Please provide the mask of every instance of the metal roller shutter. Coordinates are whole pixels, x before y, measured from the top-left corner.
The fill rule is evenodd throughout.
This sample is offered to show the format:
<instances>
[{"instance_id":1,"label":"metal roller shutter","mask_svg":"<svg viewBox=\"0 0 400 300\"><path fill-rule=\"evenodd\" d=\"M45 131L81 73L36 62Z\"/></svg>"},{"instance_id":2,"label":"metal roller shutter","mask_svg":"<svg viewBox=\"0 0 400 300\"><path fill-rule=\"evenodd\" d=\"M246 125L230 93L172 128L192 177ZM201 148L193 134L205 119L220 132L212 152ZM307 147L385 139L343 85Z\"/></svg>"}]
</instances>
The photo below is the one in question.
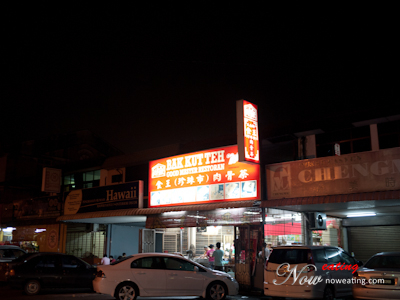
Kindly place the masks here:
<instances>
[{"instance_id":1,"label":"metal roller shutter","mask_svg":"<svg viewBox=\"0 0 400 300\"><path fill-rule=\"evenodd\" d=\"M400 251L400 226L373 226L369 227L348 227L348 231L349 251L354 253L355 258L364 262L364 263L373 255L380 252Z\"/></svg>"}]
</instances>

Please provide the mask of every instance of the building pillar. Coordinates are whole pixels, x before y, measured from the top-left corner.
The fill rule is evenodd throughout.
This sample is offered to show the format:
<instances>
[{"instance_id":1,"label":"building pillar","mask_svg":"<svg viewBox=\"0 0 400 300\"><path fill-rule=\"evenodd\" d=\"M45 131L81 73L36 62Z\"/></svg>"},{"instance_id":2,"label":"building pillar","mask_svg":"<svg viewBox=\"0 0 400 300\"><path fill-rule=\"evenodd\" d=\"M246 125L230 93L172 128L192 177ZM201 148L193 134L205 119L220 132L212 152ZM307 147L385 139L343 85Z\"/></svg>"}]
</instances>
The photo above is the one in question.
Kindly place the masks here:
<instances>
[{"instance_id":1,"label":"building pillar","mask_svg":"<svg viewBox=\"0 0 400 300\"><path fill-rule=\"evenodd\" d=\"M377 124L370 124L370 130L371 146L371 150L374 151L378 151L379 149L379 138L378 133Z\"/></svg>"},{"instance_id":2,"label":"building pillar","mask_svg":"<svg viewBox=\"0 0 400 300\"><path fill-rule=\"evenodd\" d=\"M301 159L309 159L316 158L316 142L315 133L314 135L310 135L302 137L298 139L298 157Z\"/></svg>"}]
</instances>

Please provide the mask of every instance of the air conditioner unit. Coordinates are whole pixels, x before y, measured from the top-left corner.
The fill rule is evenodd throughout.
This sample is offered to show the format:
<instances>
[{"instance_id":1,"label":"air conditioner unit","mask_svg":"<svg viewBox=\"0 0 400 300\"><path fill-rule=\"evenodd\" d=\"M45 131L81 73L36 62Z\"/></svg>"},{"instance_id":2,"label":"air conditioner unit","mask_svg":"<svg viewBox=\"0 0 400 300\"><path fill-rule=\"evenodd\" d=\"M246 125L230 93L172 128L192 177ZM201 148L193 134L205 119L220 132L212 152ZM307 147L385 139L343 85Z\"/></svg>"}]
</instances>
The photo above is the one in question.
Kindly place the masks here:
<instances>
[{"instance_id":1,"label":"air conditioner unit","mask_svg":"<svg viewBox=\"0 0 400 300\"><path fill-rule=\"evenodd\" d=\"M326 230L326 215L325 213L315 212L311 212L309 215L310 226L310 230Z\"/></svg>"}]
</instances>

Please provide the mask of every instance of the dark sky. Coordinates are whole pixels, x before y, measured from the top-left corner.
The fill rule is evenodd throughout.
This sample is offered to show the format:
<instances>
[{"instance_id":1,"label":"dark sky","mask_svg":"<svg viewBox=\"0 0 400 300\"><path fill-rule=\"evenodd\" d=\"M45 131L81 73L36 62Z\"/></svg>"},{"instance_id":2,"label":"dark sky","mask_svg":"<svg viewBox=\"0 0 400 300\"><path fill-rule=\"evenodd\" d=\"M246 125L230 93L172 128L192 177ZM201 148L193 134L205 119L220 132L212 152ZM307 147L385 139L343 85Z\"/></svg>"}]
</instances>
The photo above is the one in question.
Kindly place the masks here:
<instances>
[{"instance_id":1,"label":"dark sky","mask_svg":"<svg viewBox=\"0 0 400 300\"><path fill-rule=\"evenodd\" d=\"M260 123L266 135L280 134L286 130L300 131L315 128L318 122L340 123L341 119L350 116L361 120L400 113L398 91L398 19L395 8L388 6L337 7L308 6L286 3L286 6L226 5L203 2L181 4L168 3L122 6L99 4L78 4L73 7L51 6L36 3L33 7L3 7L1 123L0 141L21 140L84 129L90 129L125 152L166 144L218 136L235 131L235 101L245 99L259 105Z\"/></svg>"}]
</instances>

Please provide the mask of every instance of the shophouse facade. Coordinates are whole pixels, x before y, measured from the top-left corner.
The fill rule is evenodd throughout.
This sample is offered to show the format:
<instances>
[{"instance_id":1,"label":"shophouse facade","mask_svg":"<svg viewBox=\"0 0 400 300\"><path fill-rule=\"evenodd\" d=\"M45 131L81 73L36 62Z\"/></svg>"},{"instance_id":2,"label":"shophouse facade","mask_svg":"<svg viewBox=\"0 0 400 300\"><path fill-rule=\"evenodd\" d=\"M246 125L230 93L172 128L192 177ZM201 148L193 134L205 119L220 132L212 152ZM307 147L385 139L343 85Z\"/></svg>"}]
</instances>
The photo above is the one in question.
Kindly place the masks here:
<instances>
[{"instance_id":1,"label":"shophouse facade","mask_svg":"<svg viewBox=\"0 0 400 300\"><path fill-rule=\"evenodd\" d=\"M266 165L267 185L267 201L261 202L267 216L271 209L279 208L301 213L308 222L304 223L304 239L307 244L322 245L333 245L342 247L364 262L375 253L385 251L397 251L400 247L400 239L397 233L400 228L400 176L400 140L399 116L355 123L352 127L345 130L327 133L317 130L312 134L301 136L298 140L299 157L304 159ZM319 216L325 218L319 227L315 219Z\"/></svg>"},{"instance_id":2,"label":"shophouse facade","mask_svg":"<svg viewBox=\"0 0 400 300\"><path fill-rule=\"evenodd\" d=\"M67 229L66 225L58 222L57 218L63 214L63 191L68 189L96 186L100 185L100 173L96 171L106 158L115 155L119 155L123 153L106 143L89 131L84 130L76 132L7 145L1 145L0 166L0 243L17 245L30 252L44 251L55 252L65 252Z\"/></svg>"}]
</instances>

